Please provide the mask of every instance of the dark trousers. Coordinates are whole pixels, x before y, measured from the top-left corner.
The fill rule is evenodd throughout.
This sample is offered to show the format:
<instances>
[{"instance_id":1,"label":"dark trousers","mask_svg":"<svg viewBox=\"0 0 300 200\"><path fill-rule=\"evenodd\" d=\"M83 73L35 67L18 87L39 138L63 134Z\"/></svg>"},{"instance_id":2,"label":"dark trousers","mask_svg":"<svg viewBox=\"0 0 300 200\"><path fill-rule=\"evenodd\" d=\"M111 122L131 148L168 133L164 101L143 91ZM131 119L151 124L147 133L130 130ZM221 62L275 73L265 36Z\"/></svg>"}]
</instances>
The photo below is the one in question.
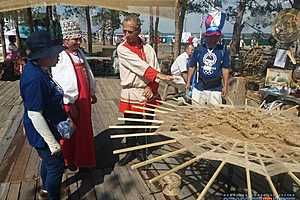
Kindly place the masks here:
<instances>
[{"instance_id":1,"label":"dark trousers","mask_svg":"<svg viewBox=\"0 0 300 200\"><path fill-rule=\"evenodd\" d=\"M43 149L36 149L39 155L39 156L42 160L40 172L43 184L41 189L45 189L48 193L48 199L51 200L59 200L60 198L60 191L62 178L64 171L64 162L62 154L56 156L52 156L50 150L47 148Z\"/></svg>"}]
</instances>

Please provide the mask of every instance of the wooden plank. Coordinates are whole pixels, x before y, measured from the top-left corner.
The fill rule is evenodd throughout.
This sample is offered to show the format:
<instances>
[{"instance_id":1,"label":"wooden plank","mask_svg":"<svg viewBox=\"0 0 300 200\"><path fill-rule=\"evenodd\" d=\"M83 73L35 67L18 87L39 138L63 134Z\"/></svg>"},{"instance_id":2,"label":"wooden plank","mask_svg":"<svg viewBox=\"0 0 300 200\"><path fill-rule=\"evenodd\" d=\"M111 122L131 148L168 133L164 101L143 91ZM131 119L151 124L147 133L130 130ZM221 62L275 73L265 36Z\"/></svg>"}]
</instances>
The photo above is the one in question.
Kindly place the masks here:
<instances>
[{"instance_id":1,"label":"wooden plank","mask_svg":"<svg viewBox=\"0 0 300 200\"><path fill-rule=\"evenodd\" d=\"M104 175L103 173L104 179L102 184L100 183L95 185L95 190L97 198L99 200L103 199L108 200L117 200L122 199L126 200L125 194L124 194L122 190L121 185L119 178L119 175L114 172L116 171L114 171L110 174L105 176Z\"/></svg>"},{"instance_id":2,"label":"wooden plank","mask_svg":"<svg viewBox=\"0 0 300 200\"><path fill-rule=\"evenodd\" d=\"M1 108L0 115L0 122L3 122L7 120L9 118L7 118L9 113L13 107L14 106L5 106L1 105L0 108Z\"/></svg>"},{"instance_id":3,"label":"wooden plank","mask_svg":"<svg viewBox=\"0 0 300 200\"><path fill-rule=\"evenodd\" d=\"M67 200L70 193L69 187L67 183L67 176L64 172L62 180L62 184L61 187L63 192L61 194L61 200Z\"/></svg>"},{"instance_id":4,"label":"wooden plank","mask_svg":"<svg viewBox=\"0 0 300 200\"><path fill-rule=\"evenodd\" d=\"M32 148L29 144L27 140L28 139L26 139L21 151L17 159L13 170L14 172L11 177L10 180L12 182L18 181L22 180L25 176L25 174L24 174L28 163L30 154L31 154Z\"/></svg>"},{"instance_id":5,"label":"wooden plank","mask_svg":"<svg viewBox=\"0 0 300 200\"><path fill-rule=\"evenodd\" d=\"M132 178L131 176L128 176L127 167L115 167L114 171L119 177L121 188L122 191L125 195L125 199L130 200L134 200L132 199L138 200L142 200L143 198L143 197L139 191L137 190L137 186L135 182Z\"/></svg>"},{"instance_id":6,"label":"wooden plank","mask_svg":"<svg viewBox=\"0 0 300 200\"><path fill-rule=\"evenodd\" d=\"M4 199L3 200L7 198L5 197L7 197L10 185L10 183L1 183L0 186L0 199Z\"/></svg>"},{"instance_id":7,"label":"wooden plank","mask_svg":"<svg viewBox=\"0 0 300 200\"><path fill-rule=\"evenodd\" d=\"M155 185L151 184L147 181L145 180L148 180L152 178L156 175L159 175L158 170L154 170L149 168L146 170L139 170L140 176L141 174L141 178L145 183L146 185L150 195L153 196L154 199L158 199L161 200L166 199L162 192L161 187L158 187L158 185Z\"/></svg>"},{"instance_id":8,"label":"wooden plank","mask_svg":"<svg viewBox=\"0 0 300 200\"><path fill-rule=\"evenodd\" d=\"M138 171L137 170L133 170L129 167L127 167L128 176L132 178L135 183L137 189L141 195L142 195L143 199L148 200L157 199L155 198L159 195L156 196L150 191L147 185L143 179L141 177ZM161 194L160 199L165 199L163 195L162 196Z\"/></svg>"},{"instance_id":9,"label":"wooden plank","mask_svg":"<svg viewBox=\"0 0 300 200\"><path fill-rule=\"evenodd\" d=\"M6 88L7 88L2 94L1 92L0 101L0 105L8 105L8 104L10 101L12 96L15 95L18 90L18 88L17 90L18 84L16 83L11 82Z\"/></svg>"},{"instance_id":10,"label":"wooden plank","mask_svg":"<svg viewBox=\"0 0 300 200\"><path fill-rule=\"evenodd\" d=\"M89 172L83 175L79 175L80 177L78 181L77 180L77 185L78 189L77 192L79 193L79 197L80 199L89 200L96 200L96 194L94 188L94 177L95 179L94 174L95 173Z\"/></svg>"},{"instance_id":11,"label":"wooden plank","mask_svg":"<svg viewBox=\"0 0 300 200\"><path fill-rule=\"evenodd\" d=\"M12 148L14 148L14 146L10 147L11 144L14 138L18 135L22 135L23 130L21 124L22 119L23 115L23 106L22 109L18 114L13 121L13 122L8 130L4 135L4 137L0 142L0 161L3 160L4 156L6 153L9 147ZM15 139L18 141L19 140L18 138L19 136Z\"/></svg>"},{"instance_id":12,"label":"wooden plank","mask_svg":"<svg viewBox=\"0 0 300 200\"><path fill-rule=\"evenodd\" d=\"M94 188L92 188L92 189L85 194L86 195L81 196L81 198L79 199L88 200L97 200L96 193Z\"/></svg>"},{"instance_id":13,"label":"wooden plank","mask_svg":"<svg viewBox=\"0 0 300 200\"><path fill-rule=\"evenodd\" d=\"M11 183L10 186L8 194L6 200L16 200L18 199L20 190L21 182L17 183Z\"/></svg>"},{"instance_id":14,"label":"wooden plank","mask_svg":"<svg viewBox=\"0 0 300 200\"><path fill-rule=\"evenodd\" d=\"M78 189L78 184L76 179L78 179L74 176L78 176L76 174L72 175L69 174L67 175L68 179L75 179L76 181L70 183L69 187L70 191L69 198L71 200L75 200L80 199L80 197Z\"/></svg>"},{"instance_id":15,"label":"wooden plank","mask_svg":"<svg viewBox=\"0 0 300 200\"><path fill-rule=\"evenodd\" d=\"M9 181L10 177L13 172L13 168L19 154L25 141L25 137L22 133L22 129L20 127L11 142L5 141L0 141L0 154L2 155L3 159L1 159L0 168L0 182L5 182Z\"/></svg>"},{"instance_id":16,"label":"wooden plank","mask_svg":"<svg viewBox=\"0 0 300 200\"><path fill-rule=\"evenodd\" d=\"M105 129L105 127L101 118L101 116L103 112L100 107L100 104L97 103L97 104L93 106L93 111L92 115L93 123L93 127L95 131L94 130L94 135L96 135L100 132Z\"/></svg>"},{"instance_id":17,"label":"wooden plank","mask_svg":"<svg viewBox=\"0 0 300 200\"><path fill-rule=\"evenodd\" d=\"M28 163L25 170L25 174L24 178L27 179L35 180L38 179L39 175L41 161L39 156L38 155L37 151L34 149L32 149L28 162Z\"/></svg>"},{"instance_id":18,"label":"wooden plank","mask_svg":"<svg viewBox=\"0 0 300 200\"><path fill-rule=\"evenodd\" d=\"M36 181L23 181L21 184L20 194L19 196L19 200L33 200L35 199L36 187Z\"/></svg>"},{"instance_id":19,"label":"wooden plank","mask_svg":"<svg viewBox=\"0 0 300 200\"><path fill-rule=\"evenodd\" d=\"M15 105L15 101L17 100L20 95L19 88L19 81L16 82L14 84L12 88L11 86L12 90L11 89L10 93L7 94L6 100L4 103L3 101L4 105Z\"/></svg>"}]
</instances>

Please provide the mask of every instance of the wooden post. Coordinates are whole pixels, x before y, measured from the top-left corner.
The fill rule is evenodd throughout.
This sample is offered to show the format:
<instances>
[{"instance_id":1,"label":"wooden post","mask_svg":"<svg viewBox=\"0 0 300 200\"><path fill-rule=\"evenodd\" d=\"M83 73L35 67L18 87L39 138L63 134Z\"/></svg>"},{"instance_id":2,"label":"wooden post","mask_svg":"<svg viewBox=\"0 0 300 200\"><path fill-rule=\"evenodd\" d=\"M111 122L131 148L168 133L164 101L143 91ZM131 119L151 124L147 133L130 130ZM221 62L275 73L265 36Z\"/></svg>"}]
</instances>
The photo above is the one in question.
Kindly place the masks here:
<instances>
[{"instance_id":1,"label":"wooden post","mask_svg":"<svg viewBox=\"0 0 300 200\"><path fill-rule=\"evenodd\" d=\"M4 32L4 18L3 13L0 13L0 32L1 38L2 50L3 60L5 60L6 56L6 46Z\"/></svg>"},{"instance_id":2,"label":"wooden post","mask_svg":"<svg viewBox=\"0 0 300 200\"><path fill-rule=\"evenodd\" d=\"M245 103L247 89L246 91L246 85L247 81L245 78L241 77L234 77L234 78L230 83L230 84L227 97L228 101L229 99L233 102L229 102L232 104L236 106L244 105Z\"/></svg>"},{"instance_id":3,"label":"wooden post","mask_svg":"<svg viewBox=\"0 0 300 200\"><path fill-rule=\"evenodd\" d=\"M16 31L16 44L19 49L21 49L21 41L19 31L19 15L18 11L14 11L13 13L14 23Z\"/></svg>"},{"instance_id":4,"label":"wooden post","mask_svg":"<svg viewBox=\"0 0 300 200\"><path fill-rule=\"evenodd\" d=\"M34 31L34 27L32 13L32 9L30 8L28 8L26 9L27 13L27 21L30 31L30 33L33 33Z\"/></svg>"},{"instance_id":5,"label":"wooden post","mask_svg":"<svg viewBox=\"0 0 300 200\"><path fill-rule=\"evenodd\" d=\"M156 54L158 54L158 46L159 42L158 44L159 40L158 42L159 37L158 30L159 26L158 28L159 22L159 8L160 7L156 6L156 17L155 21L154 34L154 39L155 37L154 42L154 49Z\"/></svg>"},{"instance_id":6,"label":"wooden post","mask_svg":"<svg viewBox=\"0 0 300 200\"><path fill-rule=\"evenodd\" d=\"M50 28L51 30L52 18L52 6L46 6L46 26L48 31L51 32L51 31Z\"/></svg>"},{"instance_id":7,"label":"wooden post","mask_svg":"<svg viewBox=\"0 0 300 200\"><path fill-rule=\"evenodd\" d=\"M85 11L87 24L87 36L88 48L88 52L91 53L92 53L92 32L91 28L90 13L90 7L85 7Z\"/></svg>"}]
</instances>

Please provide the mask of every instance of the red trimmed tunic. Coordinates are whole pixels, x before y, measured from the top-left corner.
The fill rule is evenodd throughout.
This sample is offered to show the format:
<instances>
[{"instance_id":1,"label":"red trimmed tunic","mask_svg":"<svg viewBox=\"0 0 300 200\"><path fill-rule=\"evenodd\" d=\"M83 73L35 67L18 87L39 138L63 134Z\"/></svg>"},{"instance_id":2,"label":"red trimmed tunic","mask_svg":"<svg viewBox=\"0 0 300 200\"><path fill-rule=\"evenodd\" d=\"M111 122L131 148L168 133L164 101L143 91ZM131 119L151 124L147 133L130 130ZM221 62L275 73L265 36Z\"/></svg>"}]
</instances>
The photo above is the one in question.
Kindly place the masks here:
<instances>
[{"instance_id":1,"label":"red trimmed tunic","mask_svg":"<svg viewBox=\"0 0 300 200\"><path fill-rule=\"evenodd\" d=\"M93 138L93 133L91 117L91 101L89 79L87 73L86 68L84 63L75 63L71 56L69 55L70 58L74 67L77 79L78 89L79 94L75 104L79 111L79 115L78 119L73 119L76 126L76 129L71 139L63 139L61 142L64 157L66 165L73 163L78 167L92 167L96 166L95 150ZM70 111L70 105L65 105L65 109L67 112Z\"/></svg>"},{"instance_id":2,"label":"red trimmed tunic","mask_svg":"<svg viewBox=\"0 0 300 200\"><path fill-rule=\"evenodd\" d=\"M159 72L158 70L154 68L149 65L144 72L142 79L143 78L147 83L145 86L151 87L150 88L153 93L153 97L152 99L147 101L143 99L144 100L138 99L140 100L124 99L121 95L119 107L120 112L124 112L126 110L136 111L140 112L144 112L144 110L143 109L135 108L134 106L150 107L144 104L149 103L157 105L159 104L156 100L160 100L160 94L159 96L158 89L159 83L155 81L156 77ZM146 62L147 62L147 60L145 52L142 44L140 45L133 46L126 42L120 45L122 45L127 48L132 52L137 55L142 60ZM120 75L122 76L121 72Z\"/></svg>"}]
</instances>

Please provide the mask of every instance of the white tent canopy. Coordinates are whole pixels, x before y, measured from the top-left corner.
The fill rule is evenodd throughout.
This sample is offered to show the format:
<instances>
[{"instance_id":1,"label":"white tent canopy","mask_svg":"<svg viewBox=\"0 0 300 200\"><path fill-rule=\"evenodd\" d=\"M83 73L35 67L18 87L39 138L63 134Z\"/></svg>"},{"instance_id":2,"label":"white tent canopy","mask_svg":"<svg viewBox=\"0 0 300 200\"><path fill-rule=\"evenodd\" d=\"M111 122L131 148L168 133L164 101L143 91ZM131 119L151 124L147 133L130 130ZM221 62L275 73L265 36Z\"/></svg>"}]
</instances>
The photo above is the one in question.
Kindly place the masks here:
<instances>
[{"instance_id":1,"label":"white tent canopy","mask_svg":"<svg viewBox=\"0 0 300 200\"><path fill-rule=\"evenodd\" d=\"M117 10L121 10L129 12L133 12L143 14L148 14L152 13L154 16L156 15L169 18L175 18L174 13L175 14L174 10L176 2L176 0L0 0L0 12L9 11L26 8L31 7L39 6L56 5L63 5L86 6L96 6L113 9Z\"/></svg>"}]
</instances>

